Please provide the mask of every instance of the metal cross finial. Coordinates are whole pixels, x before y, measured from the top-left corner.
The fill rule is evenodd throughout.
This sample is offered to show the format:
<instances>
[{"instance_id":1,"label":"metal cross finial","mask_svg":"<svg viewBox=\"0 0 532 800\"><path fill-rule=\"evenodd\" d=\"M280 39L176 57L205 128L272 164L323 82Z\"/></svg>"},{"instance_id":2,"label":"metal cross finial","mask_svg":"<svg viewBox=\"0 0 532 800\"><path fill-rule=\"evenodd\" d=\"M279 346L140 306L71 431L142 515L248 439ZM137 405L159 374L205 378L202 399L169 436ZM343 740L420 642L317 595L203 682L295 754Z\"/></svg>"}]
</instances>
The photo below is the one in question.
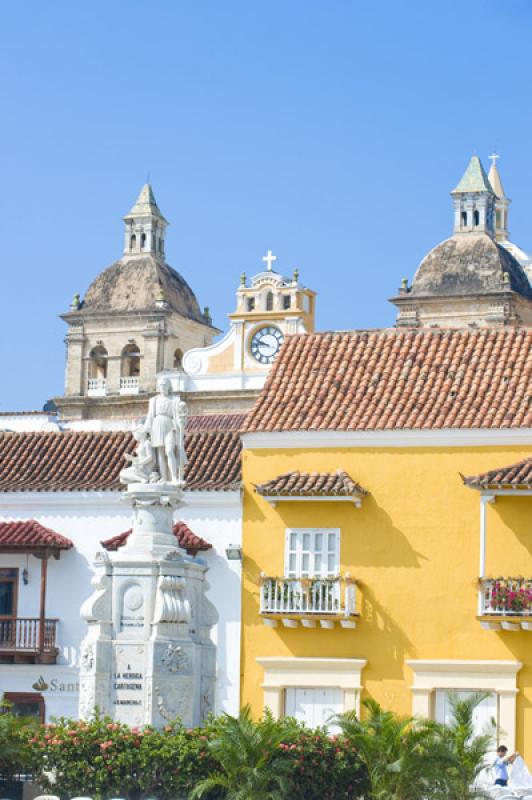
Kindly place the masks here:
<instances>
[{"instance_id":1,"label":"metal cross finial","mask_svg":"<svg viewBox=\"0 0 532 800\"><path fill-rule=\"evenodd\" d=\"M262 257L262 259L267 265L267 271L272 271L272 263L277 260L277 257L273 255L271 250L268 250L266 256Z\"/></svg>"},{"instance_id":2,"label":"metal cross finial","mask_svg":"<svg viewBox=\"0 0 532 800\"><path fill-rule=\"evenodd\" d=\"M492 165L495 165L496 160L500 158L500 156L495 150L489 157L489 158L492 162Z\"/></svg>"}]
</instances>

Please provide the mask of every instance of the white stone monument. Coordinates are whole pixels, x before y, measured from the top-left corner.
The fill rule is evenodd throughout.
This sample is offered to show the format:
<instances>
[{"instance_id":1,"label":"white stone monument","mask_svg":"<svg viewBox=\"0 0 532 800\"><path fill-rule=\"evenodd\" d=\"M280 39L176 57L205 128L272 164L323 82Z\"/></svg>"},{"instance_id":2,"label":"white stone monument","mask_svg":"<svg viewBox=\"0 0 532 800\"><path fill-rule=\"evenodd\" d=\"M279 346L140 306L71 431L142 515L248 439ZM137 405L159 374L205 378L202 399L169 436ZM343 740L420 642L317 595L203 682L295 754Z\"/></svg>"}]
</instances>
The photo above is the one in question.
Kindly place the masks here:
<instances>
[{"instance_id":1,"label":"white stone monument","mask_svg":"<svg viewBox=\"0 0 532 800\"><path fill-rule=\"evenodd\" d=\"M206 567L180 551L172 531L173 511L183 503L183 472L186 461L184 448L185 404L170 396L167 381L159 385L159 394L151 399L147 422L135 431L137 451L121 474L121 480L128 485L124 498L133 508L133 527L125 545L115 552L97 554L92 581L94 592L81 608L81 614L88 624L88 631L81 648L79 714L81 719L90 717L96 706L114 719L134 726L150 724L160 727L179 716L187 727L200 724L213 709L215 682L215 648L210 639L210 629L217 619L216 611L206 597Z\"/></svg>"}]
</instances>

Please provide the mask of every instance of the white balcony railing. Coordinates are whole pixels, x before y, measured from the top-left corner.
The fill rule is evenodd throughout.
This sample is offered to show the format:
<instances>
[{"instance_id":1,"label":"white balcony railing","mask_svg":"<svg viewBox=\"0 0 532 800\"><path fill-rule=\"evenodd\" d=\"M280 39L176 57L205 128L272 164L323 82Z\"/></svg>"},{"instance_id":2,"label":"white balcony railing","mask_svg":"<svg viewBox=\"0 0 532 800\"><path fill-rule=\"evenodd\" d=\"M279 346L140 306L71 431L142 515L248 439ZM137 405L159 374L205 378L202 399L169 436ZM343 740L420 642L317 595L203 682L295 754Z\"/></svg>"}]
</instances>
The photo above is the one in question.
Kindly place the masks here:
<instances>
[{"instance_id":1,"label":"white balcony railing","mask_svg":"<svg viewBox=\"0 0 532 800\"><path fill-rule=\"evenodd\" d=\"M532 578L514 577L493 578L481 579L479 591L479 614L483 619L484 627L493 629L504 628L510 630L516 630L521 629L532 630Z\"/></svg>"},{"instance_id":2,"label":"white balcony railing","mask_svg":"<svg viewBox=\"0 0 532 800\"><path fill-rule=\"evenodd\" d=\"M139 388L140 382L138 376L131 377L120 377L120 394L125 395L133 395L139 393Z\"/></svg>"},{"instance_id":3,"label":"white balcony railing","mask_svg":"<svg viewBox=\"0 0 532 800\"><path fill-rule=\"evenodd\" d=\"M106 378L88 378L88 395L95 397L101 397L106 395Z\"/></svg>"},{"instance_id":4,"label":"white balcony railing","mask_svg":"<svg viewBox=\"0 0 532 800\"><path fill-rule=\"evenodd\" d=\"M276 617L281 618L285 627L297 627L298 621L305 627L315 627L317 619L324 628L334 627L334 623L337 619L343 627L356 627L356 605L356 585L354 580L347 575L330 578L282 578L262 576L260 600L260 612L266 624L272 624Z\"/></svg>"}]
</instances>

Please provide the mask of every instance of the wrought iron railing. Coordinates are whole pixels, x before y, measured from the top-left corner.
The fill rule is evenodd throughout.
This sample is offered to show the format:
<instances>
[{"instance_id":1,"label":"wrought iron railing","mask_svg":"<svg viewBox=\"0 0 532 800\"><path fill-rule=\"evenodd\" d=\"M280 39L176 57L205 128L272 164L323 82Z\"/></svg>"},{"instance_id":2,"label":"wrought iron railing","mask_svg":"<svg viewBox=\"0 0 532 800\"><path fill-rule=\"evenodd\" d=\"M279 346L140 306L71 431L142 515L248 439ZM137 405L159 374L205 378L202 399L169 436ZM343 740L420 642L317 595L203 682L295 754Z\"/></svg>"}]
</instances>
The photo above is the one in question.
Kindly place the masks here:
<instances>
[{"instance_id":1,"label":"wrought iron railing","mask_svg":"<svg viewBox=\"0 0 532 800\"><path fill-rule=\"evenodd\" d=\"M356 614L356 590L355 581L348 577L337 576L331 578L325 577L301 578L263 577L262 581L260 599L260 614L319 615L349 616Z\"/></svg>"},{"instance_id":2,"label":"wrought iron railing","mask_svg":"<svg viewBox=\"0 0 532 800\"><path fill-rule=\"evenodd\" d=\"M41 633L41 620L37 618L13 618L0 620L0 652L10 651L35 652L52 652L56 647L56 641L57 619L44 619L44 628Z\"/></svg>"}]
</instances>

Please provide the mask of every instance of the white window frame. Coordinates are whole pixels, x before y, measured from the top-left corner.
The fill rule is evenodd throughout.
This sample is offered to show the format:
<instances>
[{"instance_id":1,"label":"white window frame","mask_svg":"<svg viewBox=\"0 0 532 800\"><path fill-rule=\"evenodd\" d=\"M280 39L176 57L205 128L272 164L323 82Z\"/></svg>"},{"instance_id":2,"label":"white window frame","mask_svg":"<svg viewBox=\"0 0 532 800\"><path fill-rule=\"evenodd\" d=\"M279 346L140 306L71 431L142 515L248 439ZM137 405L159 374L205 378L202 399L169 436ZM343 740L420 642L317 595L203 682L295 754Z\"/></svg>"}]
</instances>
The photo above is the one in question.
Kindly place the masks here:
<instances>
[{"instance_id":1,"label":"white window frame","mask_svg":"<svg viewBox=\"0 0 532 800\"><path fill-rule=\"evenodd\" d=\"M285 552L284 577L290 578L323 577L336 577L340 571L340 528L287 528L285 532ZM306 546L308 540L309 547Z\"/></svg>"},{"instance_id":2,"label":"white window frame","mask_svg":"<svg viewBox=\"0 0 532 800\"><path fill-rule=\"evenodd\" d=\"M343 658L264 657L255 659L264 671L264 679L262 685L264 692L264 706L270 709L274 717L278 719L284 715L285 705L285 689L291 687L298 688L311 687L338 688L343 691L343 711L354 710L360 716L360 695L362 688L362 672L367 663L366 659Z\"/></svg>"},{"instance_id":3,"label":"white window frame","mask_svg":"<svg viewBox=\"0 0 532 800\"><path fill-rule=\"evenodd\" d=\"M436 690L483 691L496 693L498 702L498 720L499 730L505 744L511 752L515 750L516 730L516 697L518 692L517 683L517 675L522 666L522 662L497 660L407 660L406 664L413 670L414 680L411 689L413 697L412 708L414 715L431 719L434 713L434 694Z\"/></svg>"}]
</instances>

